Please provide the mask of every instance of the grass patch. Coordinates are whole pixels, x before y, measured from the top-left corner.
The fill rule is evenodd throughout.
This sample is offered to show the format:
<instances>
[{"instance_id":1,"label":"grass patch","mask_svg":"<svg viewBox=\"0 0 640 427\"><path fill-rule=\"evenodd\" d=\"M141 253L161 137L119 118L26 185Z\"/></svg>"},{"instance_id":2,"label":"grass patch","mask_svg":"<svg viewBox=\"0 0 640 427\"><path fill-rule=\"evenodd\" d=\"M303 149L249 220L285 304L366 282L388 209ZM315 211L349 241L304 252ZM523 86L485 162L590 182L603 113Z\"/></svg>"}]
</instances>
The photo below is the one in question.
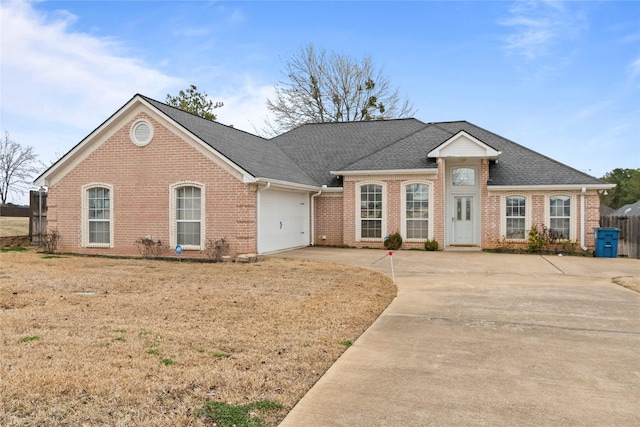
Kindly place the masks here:
<instances>
[{"instance_id":1,"label":"grass patch","mask_svg":"<svg viewBox=\"0 0 640 427\"><path fill-rule=\"evenodd\" d=\"M160 360L160 363L165 366L169 366L174 364L174 361L172 359L168 358L164 358Z\"/></svg>"},{"instance_id":2,"label":"grass patch","mask_svg":"<svg viewBox=\"0 0 640 427\"><path fill-rule=\"evenodd\" d=\"M27 336L20 338L18 341L18 343L23 343L40 340L40 337L38 336Z\"/></svg>"},{"instance_id":3,"label":"grass patch","mask_svg":"<svg viewBox=\"0 0 640 427\"><path fill-rule=\"evenodd\" d=\"M281 409L282 405L272 401L267 400L263 400L243 405L232 405L222 402L212 401L208 402L201 408L195 411L196 416L203 416L213 421L215 426L220 427L264 427L268 425L257 414Z\"/></svg>"},{"instance_id":4,"label":"grass patch","mask_svg":"<svg viewBox=\"0 0 640 427\"><path fill-rule=\"evenodd\" d=\"M350 340L343 340L345 341L340 341L339 344L348 348L349 347L353 345L353 342Z\"/></svg>"},{"instance_id":5,"label":"grass patch","mask_svg":"<svg viewBox=\"0 0 640 427\"><path fill-rule=\"evenodd\" d=\"M621 286L636 292L640 293L640 277L628 276L621 277L616 277L612 279L613 283L619 286Z\"/></svg>"},{"instance_id":6,"label":"grass patch","mask_svg":"<svg viewBox=\"0 0 640 427\"><path fill-rule=\"evenodd\" d=\"M147 354L152 355L159 355L160 351L157 349L148 349L146 352Z\"/></svg>"},{"instance_id":7,"label":"grass patch","mask_svg":"<svg viewBox=\"0 0 640 427\"><path fill-rule=\"evenodd\" d=\"M11 246L13 247L8 247L0 248L0 252L22 252L30 250L26 247L20 246Z\"/></svg>"},{"instance_id":8,"label":"grass patch","mask_svg":"<svg viewBox=\"0 0 640 427\"><path fill-rule=\"evenodd\" d=\"M230 356L229 354L221 352L212 352L211 355L212 356L216 358L226 358Z\"/></svg>"}]
</instances>

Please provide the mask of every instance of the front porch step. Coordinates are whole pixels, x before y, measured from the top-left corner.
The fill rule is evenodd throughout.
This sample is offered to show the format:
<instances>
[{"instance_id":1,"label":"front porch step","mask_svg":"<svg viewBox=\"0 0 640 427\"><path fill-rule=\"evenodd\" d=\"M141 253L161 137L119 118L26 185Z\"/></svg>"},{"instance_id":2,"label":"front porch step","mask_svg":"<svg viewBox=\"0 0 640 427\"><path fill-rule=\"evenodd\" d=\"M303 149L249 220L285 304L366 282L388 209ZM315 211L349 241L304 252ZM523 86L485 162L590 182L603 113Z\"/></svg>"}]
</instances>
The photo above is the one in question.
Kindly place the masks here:
<instances>
[{"instance_id":1,"label":"front porch step","mask_svg":"<svg viewBox=\"0 0 640 427\"><path fill-rule=\"evenodd\" d=\"M464 246L453 245L451 246L446 246L443 251L452 252L477 252L482 251L482 248L478 246Z\"/></svg>"}]
</instances>

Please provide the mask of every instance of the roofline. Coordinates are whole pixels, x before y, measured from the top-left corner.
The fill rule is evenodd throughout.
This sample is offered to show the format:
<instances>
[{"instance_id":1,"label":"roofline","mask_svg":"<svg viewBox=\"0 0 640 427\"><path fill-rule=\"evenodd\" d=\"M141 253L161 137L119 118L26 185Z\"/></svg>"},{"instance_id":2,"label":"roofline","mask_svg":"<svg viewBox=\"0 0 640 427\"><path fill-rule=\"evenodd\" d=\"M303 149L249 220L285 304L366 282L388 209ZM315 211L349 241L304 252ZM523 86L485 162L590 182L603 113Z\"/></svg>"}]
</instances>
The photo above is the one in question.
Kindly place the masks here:
<instances>
[{"instance_id":1,"label":"roofline","mask_svg":"<svg viewBox=\"0 0 640 427\"><path fill-rule=\"evenodd\" d=\"M149 108L155 111L166 120L167 120L175 126L179 128L190 137L196 141L200 142L203 147L211 152L221 159L225 163L243 175L243 181L247 179L247 177L253 177L253 175L232 161L226 156L207 143L184 126L179 123L161 110L157 108L147 101L147 100L142 94L136 94L135 98L139 98L142 103Z\"/></svg>"},{"instance_id":2,"label":"roofline","mask_svg":"<svg viewBox=\"0 0 640 427\"><path fill-rule=\"evenodd\" d=\"M617 184L575 184L553 185L487 185L488 191L517 191L534 190L543 191L556 190L560 191L567 190L580 190L584 188L588 190L606 190L614 188Z\"/></svg>"},{"instance_id":3,"label":"roofline","mask_svg":"<svg viewBox=\"0 0 640 427\"><path fill-rule=\"evenodd\" d=\"M297 190L316 191L324 191L329 189L331 187L325 187L314 185L301 184L292 182L274 179L263 177L257 177L252 179L242 181L245 183L272 183L271 188L276 188Z\"/></svg>"},{"instance_id":4,"label":"roofline","mask_svg":"<svg viewBox=\"0 0 640 427\"><path fill-rule=\"evenodd\" d=\"M199 142L203 147L217 156L225 163L243 175L243 181L249 177L253 177L253 175L236 164L203 140L159 109L147 101L147 100L142 94L136 94L106 120L84 138L62 157L52 165L33 181L33 185L48 185L47 177L55 173L55 171L65 163L85 146L87 142L93 138L112 123L120 117L137 102L138 102L155 112L163 118L171 123L176 127L180 129L188 136L194 140Z\"/></svg>"},{"instance_id":5,"label":"roofline","mask_svg":"<svg viewBox=\"0 0 640 427\"><path fill-rule=\"evenodd\" d=\"M331 175L342 176L365 175L379 175L418 174L434 174L438 172L438 168L429 168L425 169L402 169L380 170L367 170L345 171L330 171Z\"/></svg>"}]
</instances>

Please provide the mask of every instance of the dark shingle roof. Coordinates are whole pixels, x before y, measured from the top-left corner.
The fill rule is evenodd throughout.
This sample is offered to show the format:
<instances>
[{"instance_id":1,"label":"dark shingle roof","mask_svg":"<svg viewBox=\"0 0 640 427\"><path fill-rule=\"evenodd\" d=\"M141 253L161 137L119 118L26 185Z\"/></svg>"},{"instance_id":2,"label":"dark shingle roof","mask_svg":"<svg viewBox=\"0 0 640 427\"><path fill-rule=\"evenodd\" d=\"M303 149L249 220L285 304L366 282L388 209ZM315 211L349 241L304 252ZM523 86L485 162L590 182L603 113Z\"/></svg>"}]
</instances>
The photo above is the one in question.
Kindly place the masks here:
<instances>
[{"instance_id":1,"label":"dark shingle roof","mask_svg":"<svg viewBox=\"0 0 640 427\"><path fill-rule=\"evenodd\" d=\"M435 125L454 134L460 130L464 130L493 148L502 152L497 162L490 162L490 185L507 185L511 186L528 185L576 185L603 184L601 180L584 173L520 145L512 141L465 121L457 122L436 123Z\"/></svg>"},{"instance_id":2,"label":"dark shingle roof","mask_svg":"<svg viewBox=\"0 0 640 427\"><path fill-rule=\"evenodd\" d=\"M254 176L280 180L298 184L338 186L339 182L329 171L354 171L424 169L437 167L434 160L426 157L428 153L461 131L465 131L494 149L502 152L498 161L490 163L490 185L526 186L539 185L578 185L603 184L600 180L547 157L491 132L465 121L425 123L415 119L401 119L380 121L307 124L269 140L194 115L146 97L141 97L237 165Z\"/></svg>"},{"instance_id":3,"label":"dark shingle roof","mask_svg":"<svg viewBox=\"0 0 640 427\"><path fill-rule=\"evenodd\" d=\"M623 216L640 215L640 201L634 203L625 205L611 213L610 214L610 215L617 216Z\"/></svg>"},{"instance_id":4,"label":"dark shingle roof","mask_svg":"<svg viewBox=\"0 0 640 427\"><path fill-rule=\"evenodd\" d=\"M146 97L141 97L207 144L223 155L232 162L255 177L261 177L285 181L299 184L316 185L313 179L272 142L262 138L222 124L208 120Z\"/></svg>"},{"instance_id":5,"label":"dark shingle roof","mask_svg":"<svg viewBox=\"0 0 640 427\"><path fill-rule=\"evenodd\" d=\"M272 139L275 144L286 153L319 184L326 185L336 185L335 177L331 175L330 171L340 170L350 164L367 157L385 147L409 136L424 128L425 124L415 119L400 119L396 120L359 122L348 122L313 124L307 124Z\"/></svg>"}]
</instances>

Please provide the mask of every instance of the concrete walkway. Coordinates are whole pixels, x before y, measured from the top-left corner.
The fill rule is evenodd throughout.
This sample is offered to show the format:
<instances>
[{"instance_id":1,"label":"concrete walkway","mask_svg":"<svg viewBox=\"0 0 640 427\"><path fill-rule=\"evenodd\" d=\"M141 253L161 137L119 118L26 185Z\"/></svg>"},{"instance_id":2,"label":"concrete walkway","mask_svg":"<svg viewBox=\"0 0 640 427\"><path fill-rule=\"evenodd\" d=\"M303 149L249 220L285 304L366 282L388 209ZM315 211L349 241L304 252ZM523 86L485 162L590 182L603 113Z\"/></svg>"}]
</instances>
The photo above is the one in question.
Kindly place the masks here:
<instances>
[{"instance_id":1,"label":"concrete walkway","mask_svg":"<svg viewBox=\"0 0 640 427\"><path fill-rule=\"evenodd\" d=\"M572 425L623 426L640 425L640 294L613 284L610 278L622 276L640 276L640 260L493 254L478 252L431 252L397 251L393 258L398 295L380 317L341 357L291 411L280 426L440 426L445 425L510 426L521 425L568 426ZM280 257L318 260L366 267L391 275L390 261L383 251L347 249L307 248L279 254Z\"/></svg>"}]
</instances>

